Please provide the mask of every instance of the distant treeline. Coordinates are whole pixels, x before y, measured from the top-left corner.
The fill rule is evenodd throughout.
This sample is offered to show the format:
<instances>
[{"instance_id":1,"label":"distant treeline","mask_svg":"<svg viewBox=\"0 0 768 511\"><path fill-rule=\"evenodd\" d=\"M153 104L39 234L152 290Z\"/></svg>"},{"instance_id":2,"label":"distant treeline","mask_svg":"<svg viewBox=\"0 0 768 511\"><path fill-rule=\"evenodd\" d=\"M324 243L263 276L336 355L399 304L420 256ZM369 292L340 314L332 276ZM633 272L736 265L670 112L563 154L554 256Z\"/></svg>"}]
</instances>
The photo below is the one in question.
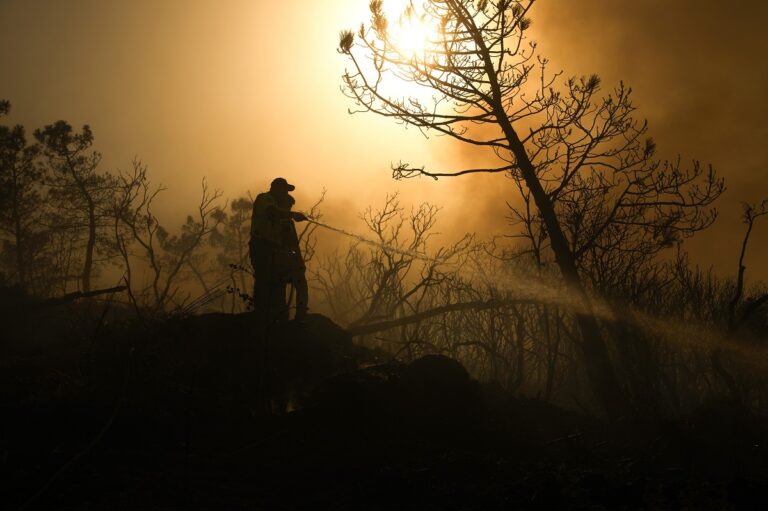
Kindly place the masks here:
<instances>
[{"instance_id":1,"label":"distant treeline","mask_svg":"<svg viewBox=\"0 0 768 511\"><path fill-rule=\"evenodd\" d=\"M157 311L181 306L189 294L180 292L180 286L191 279L197 279L205 286L204 274L215 268L229 270L229 264L243 265L247 259L247 236L251 205L247 198L231 201L225 214L220 191L211 191L203 180L201 198L175 233L161 223L152 211L165 189L151 185L146 165L135 159L129 171L108 172L101 167L101 154L93 149L94 134L87 124L79 132L63 120L34 130L31 141L23 126L0 126L0 191L0 285L21 287L26 293L42 297L56 296L77 290L88 292L96 285L114 284L115 277L128 284L130 301L140 307ZM0 114L7 114L11 104L4 100Z\"/></svg>"}]
</instances>

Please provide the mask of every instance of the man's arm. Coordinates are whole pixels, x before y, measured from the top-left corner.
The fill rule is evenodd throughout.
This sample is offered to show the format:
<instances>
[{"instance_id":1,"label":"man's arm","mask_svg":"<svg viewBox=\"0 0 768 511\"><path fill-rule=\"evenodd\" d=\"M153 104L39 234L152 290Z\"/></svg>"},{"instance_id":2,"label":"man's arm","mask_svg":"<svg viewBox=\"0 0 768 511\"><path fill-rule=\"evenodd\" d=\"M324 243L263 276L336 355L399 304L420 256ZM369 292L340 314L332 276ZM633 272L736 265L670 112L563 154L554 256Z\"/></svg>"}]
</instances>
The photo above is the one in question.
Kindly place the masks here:
<instances>
[{"instance_id":1,"label":"man's arm","mask_svg":"<svg viewBox=\"0 0 768 511\"><path fill-rule=\"evenodd\" d=\"M277 205L272 204L267 207L266 212L268 216L272 219L291 219L297 222L307 221L307 217L302 213L284 209L278 207Z\"/></svg>"}]
</instances>

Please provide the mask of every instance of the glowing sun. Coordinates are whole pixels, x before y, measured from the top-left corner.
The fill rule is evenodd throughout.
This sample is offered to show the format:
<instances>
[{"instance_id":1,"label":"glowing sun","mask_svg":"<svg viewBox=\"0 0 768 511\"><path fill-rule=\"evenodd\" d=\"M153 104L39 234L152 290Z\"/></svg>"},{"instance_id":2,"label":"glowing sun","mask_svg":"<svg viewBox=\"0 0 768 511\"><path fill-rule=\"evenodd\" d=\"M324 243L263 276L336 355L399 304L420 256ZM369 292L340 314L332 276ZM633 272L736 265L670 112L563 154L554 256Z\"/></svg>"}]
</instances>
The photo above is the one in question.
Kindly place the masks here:
<instances>
[{"instance_id":1,"label":"glowing sun","mask_svg":"<svg viewBox=\"0 0 768 511\"><path fill-rule=\"evenodd\" d=\"M426 55L433 46L438 34L438 26L436 21L416 12L412 2L408 0L384 0L382 8L389 22L389 37L395 48L406 58L422 57Z\"/></svg>"}]
</instances>

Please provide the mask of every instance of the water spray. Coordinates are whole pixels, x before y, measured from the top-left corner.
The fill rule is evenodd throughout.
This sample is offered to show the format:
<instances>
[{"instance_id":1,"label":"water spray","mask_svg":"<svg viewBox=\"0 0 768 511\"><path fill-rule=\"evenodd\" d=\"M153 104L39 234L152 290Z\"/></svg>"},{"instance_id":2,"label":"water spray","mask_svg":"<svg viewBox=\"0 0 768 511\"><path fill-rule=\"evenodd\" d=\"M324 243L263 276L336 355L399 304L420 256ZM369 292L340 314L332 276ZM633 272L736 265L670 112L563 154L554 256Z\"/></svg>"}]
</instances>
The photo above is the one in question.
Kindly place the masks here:
<instances>
[{"instance_id":1,"label":"water spray","mask_svg":"<svg viewBox=\"0 0 768 511\"><path fill-rule=\"evenodd\" d=\"M617 317L616 310L604 300L597 297L591 297L588 304L583 303L563 289L524 275L508 275L485 275L497 289L520 295L519 298L537 300L541 302L565 307L576 313L589 313L600 319L607 321L627 321L635 328L664 336L670 340L674 337L678 345L691 349L708 352L717 349L725 348L732 352L740 353L754 365L759 366L765 365L768 357L766 350L730 342L725 336L705 327L692 324L681 319L657 317L633 308L629 317ZM421 252L404 249L329 225L312 218L307 217L308 222L350 238L358 242L389 252L440 265L450 264L447 260L431 257Z\"/></svg>"}]
</instances>

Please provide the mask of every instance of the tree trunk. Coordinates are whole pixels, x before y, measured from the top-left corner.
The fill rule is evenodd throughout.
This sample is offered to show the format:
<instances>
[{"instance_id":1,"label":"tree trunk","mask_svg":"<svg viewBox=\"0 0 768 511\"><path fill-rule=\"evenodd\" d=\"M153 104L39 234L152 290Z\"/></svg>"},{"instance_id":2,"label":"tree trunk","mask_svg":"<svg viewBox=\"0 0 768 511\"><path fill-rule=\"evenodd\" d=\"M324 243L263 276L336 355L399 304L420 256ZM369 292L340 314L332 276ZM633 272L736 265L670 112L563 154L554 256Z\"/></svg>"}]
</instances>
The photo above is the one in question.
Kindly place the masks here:
<instances>
[{"instance_id":1,"label":"tree trunk","mask_svg":"<svg viewBox=\"0 0 768 511\"><path fill-rule=\"evenodd\" d=\"M92 200L89 197L88 202L88 214L89 218L88 231L88 238L82 276L82 287L83 292L89 292L91 285L90 281L91 277L93 262L93 256L96 240L96 221L95 206Z\"/></svg>"},{"instance_id":2,"label":"tree trunk","mask_svg":"<svg viewBox=\"0 0 768 511\"><path fill-rule=\"evenodd\" d=\"M613 418L623 417L628 410L628 404L621 390L612 365L606 344L601 334L599 326L591 310L590 303L584 286L578 274L575 255L569 247L554 208L554 204L541 183L534 167L522 142L507 116L504 106L504 98L490 54L477 27L467 21L466 25L483 55L485 73L491 88L491 104L494 115L515 157L517 166L532 196L548 232L555 259L563 277L569 294L584 306L585 310L576 312L576 318L582 338L580 346L584 358L591 389L606 412Z\"/></svg>"},{"instance_id":3,"label":"tree trunk","mask_svg":"<svg viewBox=\"0 0 768 511\"><path fill-rule=\"evenodd\" d=\"M22 289L26 290L27 285L26 280L26 266L23 245L24 241L20 231L20 226L17 218L16 225L15 239L16 245L16 250L17 268L19 283Z\"/></svg>"},{"instance_id":4,"label":"tree trunk","mask_svg":"<svg viewBox=\"0 0 768 511\"><path fill-rule=\"evenodd\" d=\"M556 335L553 347L552 345L551 338L548 342L549 348L545 392L545 400L549 401L551 397L554 384L555 374L557 366L558 355L561 339L561 328L560 324L561 320L559 316L559 310L555 308L555 325ZM551 337L547 334L548 339ZM549 333L549 328L546 329Z\"/></svg>"},{"instance_id":5,"label":"tree trunk","mask_svg":"<svg viewBox=\"0 0 768 511\"><path fill-rule=\"evenodd\" d=\"M351 325L346 328L347 332L353 337L367 335L377 332L391 329L420 322L432 317L452 312L470 310L479 311L500 308L517 304L526 303L535 303L530 300L492 300L488 301L478 301L449 304L437 307L408 316L374 323L355 325Z\"/></svg>"},{"instance_id":6,"label":"tree trunk","mask_svg":"<svg viewBox=\"0 0 768 511\"><path fill-rule=\"evenodd\" d=\"M523 179L532 195L546 227L556 262L564 279L568 291L575 300L584 306L584 311L576 312L576 321L582 336L580 347L585 363L591 389L602 406L611 417L618 418L627 415L629 407L615 374L606 345L597 322L591 311L591 305L587 293L578 273L575 256L569 247L556 214L553 203L543 187L523 145L503 111L500 107L496 113L499 122L514 154Z\"/></svg>"},{"instance_id":7,"label":"tree trunk","mask_svg":"<svg viewBox=\"0 0 768 511\"><path fill-rule=\"evenodd\" d=\"M14 228L15 246L17 269L20 286L26 291L26 261L24 255L24 234L22 231L19 194L18 177L15 167L14 168L13 212Z\"/></svg>"}]
</instances>

